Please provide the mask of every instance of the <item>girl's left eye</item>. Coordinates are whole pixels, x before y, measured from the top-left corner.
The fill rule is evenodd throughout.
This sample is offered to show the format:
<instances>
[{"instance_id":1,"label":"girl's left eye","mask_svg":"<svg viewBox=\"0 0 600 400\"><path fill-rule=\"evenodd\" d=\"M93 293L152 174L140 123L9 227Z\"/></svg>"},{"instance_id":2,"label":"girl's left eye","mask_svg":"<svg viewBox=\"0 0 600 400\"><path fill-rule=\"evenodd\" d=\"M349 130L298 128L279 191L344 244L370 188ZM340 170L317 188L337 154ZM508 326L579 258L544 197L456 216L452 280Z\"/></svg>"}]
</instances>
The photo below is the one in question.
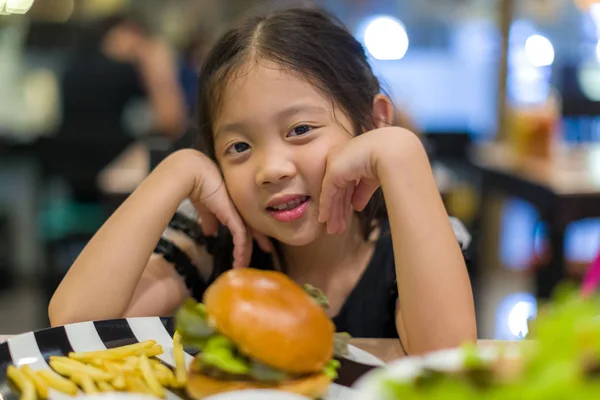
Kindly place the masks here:
<instances>
[{"instance_id":1,"label":"girl's left eye","mask_svg":"<svg viewBox=\"0 0 600 400\"><path fill-rule=\"evenodd\" d=\"M312 130L313 129L311 126L305 125L301 125L293 128L288 134L290 136L298 136L306 134Z\"/></svg>"}]
</instances>

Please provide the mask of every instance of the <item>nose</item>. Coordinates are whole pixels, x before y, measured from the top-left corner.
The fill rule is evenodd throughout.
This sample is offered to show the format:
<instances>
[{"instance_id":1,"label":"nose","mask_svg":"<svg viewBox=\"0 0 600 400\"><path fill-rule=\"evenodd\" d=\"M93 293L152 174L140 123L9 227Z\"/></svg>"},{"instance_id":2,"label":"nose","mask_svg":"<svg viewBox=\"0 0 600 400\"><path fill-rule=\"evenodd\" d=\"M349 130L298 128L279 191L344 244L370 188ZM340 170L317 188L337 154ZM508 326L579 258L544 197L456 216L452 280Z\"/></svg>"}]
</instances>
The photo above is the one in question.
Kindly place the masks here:
<instances>
[{"instance_id":1,"label":"nose","mask_svg":"<svg viewBox=\"0 0 600 400\"><path fill-rule=\"evenodd\" d=\"M292 178L296 175L297 171L295 164L291 158L282 154L271 153L263 156L259 162L259 165L256 176L256 181L257 185L261 186L269 184L276 184Z\"/></svg>"}]
</instances>

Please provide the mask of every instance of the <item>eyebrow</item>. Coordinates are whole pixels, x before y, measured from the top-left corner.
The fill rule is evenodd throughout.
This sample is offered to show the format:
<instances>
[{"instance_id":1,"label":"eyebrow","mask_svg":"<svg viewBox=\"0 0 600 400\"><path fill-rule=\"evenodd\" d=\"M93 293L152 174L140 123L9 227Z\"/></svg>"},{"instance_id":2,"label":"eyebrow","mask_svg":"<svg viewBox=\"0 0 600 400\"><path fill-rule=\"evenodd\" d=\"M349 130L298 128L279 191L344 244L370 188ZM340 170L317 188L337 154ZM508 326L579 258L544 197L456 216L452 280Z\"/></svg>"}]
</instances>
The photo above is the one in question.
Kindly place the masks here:
<instances>
[{"instance_id":1,"label":"eyebrow","mask_svg":"<svg viewBox=\"0 0 600 400\"><path fill-rule=\"evenodd\" d=\"M328 110L323 107L319 106L305 105L295 105L284 109L280 111L275 114L275 120L280 121L287 119L298 114L311 112L312 113L323 114L327 114ZM242 122L234 122L230 123L226 123L215 132L215 137L224 132L244 132L246 125Z\"/></svg>"},{"instance_id":2,"label":"eyebrow","mask_svg":"<svg viewBox=\"0 0 600 400\"><path fill-rule=\"evenodd\" d=\"M326 114L328 111L324 108L320 106L302 105L296 105L287 108L280 111L276 114L276 119L280 120L305 112L309 112L322 114Z\"/></svg>"}]
</instances>

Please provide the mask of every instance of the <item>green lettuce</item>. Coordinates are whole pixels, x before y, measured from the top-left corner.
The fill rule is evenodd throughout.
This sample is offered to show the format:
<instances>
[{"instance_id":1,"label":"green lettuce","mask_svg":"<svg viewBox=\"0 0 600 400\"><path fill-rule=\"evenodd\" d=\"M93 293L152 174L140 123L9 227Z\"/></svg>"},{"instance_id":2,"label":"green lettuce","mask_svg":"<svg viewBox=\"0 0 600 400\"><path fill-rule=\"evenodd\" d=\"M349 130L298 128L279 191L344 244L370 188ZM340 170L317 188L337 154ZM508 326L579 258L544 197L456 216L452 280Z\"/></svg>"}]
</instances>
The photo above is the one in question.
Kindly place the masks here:
<instances>
[{"instance_id":1,"label":"green lettuce","mask_svg":"<svg viewBox=\"0 0 600 400\"><path fill-rule=\"evenodd\" d=\"M204 305L189 298L178 310L175 317L175 325L184 346L196 348L201 351L194 361L193 368L198 371L209 372L225 378L254 380L268 382L278 382L298 377L250 358L241 353L233 341L218 332L209 323ZM325 367L323 372L334 380L337 376L337 370L340 365L338 360L331 360Z\"/></svg>"}]
</instances>

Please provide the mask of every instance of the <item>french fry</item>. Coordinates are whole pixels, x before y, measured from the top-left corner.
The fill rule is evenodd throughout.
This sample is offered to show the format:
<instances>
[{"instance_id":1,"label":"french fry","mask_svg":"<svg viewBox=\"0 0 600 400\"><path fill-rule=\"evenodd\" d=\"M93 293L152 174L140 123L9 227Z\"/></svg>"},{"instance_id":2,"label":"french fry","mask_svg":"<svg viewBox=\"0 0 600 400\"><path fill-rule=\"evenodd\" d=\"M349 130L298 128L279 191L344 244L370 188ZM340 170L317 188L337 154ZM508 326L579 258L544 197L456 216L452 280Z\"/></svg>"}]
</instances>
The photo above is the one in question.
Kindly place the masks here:
<instances>
[{"instance_id":1,"label":"french fry","mask_svg":"<svg viewBox=\"0 0 600 400\"><path fill-rule=\"evenodd\" d=\"M162 364L159 360L151 358L149 358L149 360L150 364L154 367L158 365L162 365Z\"/></svg>"},{"instance_id":2,"label":"french fry","mask_svg":"<svg viewBox=\"0 0 600 400\"><path fill-rule=\"evenodd\" d=\"M139 364L139 358L135 356L130 356L125 359L124 367L126 370L130 370L132 371L138 368Z\"/></svg>"},{"instance_id":3,"label":"french fry","mask_svg":"<svg viewBox=\"0 0 600 400\"><path fill-rule=\"evenodd\" d=\"M54 360L50 360L49 363L50 367L59 374L66 377L70 377L72 374L72 369L68 366L58 361Z\"/></svg>"},{"instance_id":4,"label":"french fry","mask_svg":"<svg viewBox=\"0 0 600 400\"><path fill-rule=\"evenodd\" d=\"M95 394L99 393L98 389L95 384L91 376L83 372L79 371L75 371L72 376L72 378L75 382L79 384L79 385L86 394Z\"/></svg>"},{"instance_id":5,"label":"french fry","mask_svg":"<svg viewBox=\"0 0 600 400\"><path fill-rule=\"evenodd\" d=\"M104 350L102 351L91 352L81 353L69 353L68 358L75 360L86 362L95 359L100 359L119 360L125 357L134 353L133 351L128 351L121 353L123 354L111 352Z\"/></svg>"},{"instance_id":6,"label":"french fry","mask_svg":"<svg viewBox=\"0 0 600 400\"><path fill-rule=\"evenodd\" d=\"M166 388L182 388L188 380L181 338L177 332L173 340L175 365L173 370L152 357L163 354L163 347L154 340L147 341L105 350L85 352L72 352L65 356L51 356L49 362L51 370L35 371L28 366L18 368L11 366L7 371L8 378L15 383L21 394L21 400L34 400L49 398L49 388L71 396L76 396L81 390L87 394L95 394L103 392L123 391L147 394L162 398L166 398Z\"/></svg>"},{"instance_id":7,"label":"french fry","mask_svg":"<svg viewBox=\"0 0 600 400\"><path fill-rule=\"evenodd\" d=\"M157 396L161 398L165 398L165 390L159 382L149 362L148 358L145 355L141 355L139 361L139 366L143 377L148 386L153 392Z\"/></svg>"},{"instance_id":8,"label":"french fry","mask_svg":"<svg viewBox=\"0 0 600 400\"><path fill-rule=\"evenodd\" d=\"M175 364L175 373L176 379L175 381L178 387L183 387L187 382L187 370L186 372L184 353L180 334L176 331L173 337L173 348Z\"/></svg>"},{"instance_id":9,"label":"french fry","mask_svg":"<svg viewBox=\"0 0 600 400\"><path fill-rule=\"evenodd\" d=\"M119 364L115 362L107 360L103 360L103 368L108 372L113 375L113 377L122 373L122 370Z\"/></svg>"},{"instance_id":10,"label":"french fry","mask_svg":"<svg viewBox=\"0 0 600 400\"><path fill-rule=\"evenodd\" d=\"M48 386L44 380L33 371L29 365L23 365L20 369L27 378L33 383L39 397L44 399L48 398Z\"/></svg>"},{"instance_id":11,"label":"french fry","mask_svg":"<svg viewBox=\"0 0 600 400\"><path fill-rule=\"evenodd\" d=\"M47 384L51 388L63 393L73 396L77 395L78 389L75 383L51 371L47 370L39 370L38 374Z\"/></svg>"},{"instance_id":12,"label":"french fry","mask_svg":"<svg viewBox=\"0 0 600 400\"><path fill-rule=\"evenodd\" d=\"M129 363L127 363L127 362L115 365L121 372L135 372L137 368L137 361Z\"/></svg>"},{"instance_id":13,"label":"french fry","mask_svg":"<svg viewBox=\"0 0 600 400\"><path fill-rule=\"evenodd\" d=\"M114 380L115 377L122 375L126 372L130 372L135 373L136 371L136 367L127 365L124 363L119 363L114 361L104 360L104 369L112 375Z\"/></svg>"},{"instance_id":14,"label":"french fry","mask_svg":"<svg viewBox=\"0 0 600 400\"><path fill-rule=\"evenodd\" d=\"M37 400L36 389L33 383L29 380L25 374L14 366L10 365L7 370L7 375L10 380L17 386L20 392L20 400Z\"/></svg>"},{"instance_id":15,"label":"french fry","mask_svg":"<svg viewBox=\"0 0 600 400\"><path fill-rule=\"evenodd\" d=\"M122 346L110 349L105 350L111 352L115 352L130 351L137 352L137 351L142 349L151 347L157 344L156 340L148 340L141 342Z\"/></svg>"},{"instance_id":16,"label":"french fry","mask_svg":"<svg viewBox=\"0 0 600 400\"><path fill-rule=\"evenodd\" d=\"M114 378L112 382L111 382L113 387L118 390L125 390L127 386L126 383L124 374L120 374Z\"/></svg>"},{"instance_id":17,"label":"french fry","mask_svg":"<svg viewBox=\"0 0 600 400\"><path fill-rule=\"evenodd\" d=\"M157 377L162 385L166 387L175 386L176 382L175 376L170 368L160 363L153 363L153 367L155 371ZM154 360L149 360L152 361Z\"/></svg>"},{"instance_id":18,"label":"french fry","mask_svg":"<svg viewBox=\"0 0 600 400\"><path fill-rule=\"evenodd\" d=\"M154 339L142 342L100 351L82 352L71 352L68 356L73 359L80 360L90 360L98 358L107 359L113 359L117 360L125 358L128 356L133 355L140 350L154 346L157 343Z\"/></svg>"},{"instance_id":19,"label":"french fry","mask_svg":"<svg viewBox=\"0 0 600 400\"><path fill-rule=\"evenodd\" d=\"M67 363L70 359L68 357L62 356L50 356L49 360L52 361L57 361L62 362L67 361Z\"/></svg>"},{"instance_id":20,"label":"french fry","mask_svg":"<svg viewBox=\"0 0 600 400\"><path fill-rule=\"evenodd\" d=\"M111 385L111 384L105 381L98 381L97 384L98 389L102 392L111 392L115 390Z\"/></svg>"},{"instance_id":21,"label":"french fry","mask_svg":"<svg viewBox=\"0 0 600 400\"><path fill-rule=\"evenodd\" d=\"M140 356L143 355L149 357L158 355L163 354L163 349L161 345L157 345L152 347L142 349L136 352L136 355Z\"/></svg>"},{"instance_id":22,"label":"french fry","mask_svg":"<svg viewBox=\"0 0 600 400\"><path fill-rule=\"evenodd\" d=\"M125 377L126 386L126 390L132 392L155 395L154 394L141 378L133 374L126 374Z\"/></svg>"},{"instance_id":23,"label":"french fry","mask_svg":"<svg viewBox=\"0 0 600 400\"><path fill-rule=\"evenodd\" d=\"M102 369L103 367L104 369L104 361L106 361L105 359L97 358L90 360L89 363L94 366Z\"/></svg>"},{"instance_id":24,"label":"french fry","mask_svg":"<svg viewBox=\"0 0 600 400\"><path fill-rule=\"evenodd\" d=\"M68 359L54 359L50 358L50 366L62 375L69 376L76 372L81 372L87 375L90 375L93 379L98 380L102 380L107 381L113 378L111 374L98 368L91 365L87 365L83 363L76 360Z\"/></svg>"}]
</instances>

